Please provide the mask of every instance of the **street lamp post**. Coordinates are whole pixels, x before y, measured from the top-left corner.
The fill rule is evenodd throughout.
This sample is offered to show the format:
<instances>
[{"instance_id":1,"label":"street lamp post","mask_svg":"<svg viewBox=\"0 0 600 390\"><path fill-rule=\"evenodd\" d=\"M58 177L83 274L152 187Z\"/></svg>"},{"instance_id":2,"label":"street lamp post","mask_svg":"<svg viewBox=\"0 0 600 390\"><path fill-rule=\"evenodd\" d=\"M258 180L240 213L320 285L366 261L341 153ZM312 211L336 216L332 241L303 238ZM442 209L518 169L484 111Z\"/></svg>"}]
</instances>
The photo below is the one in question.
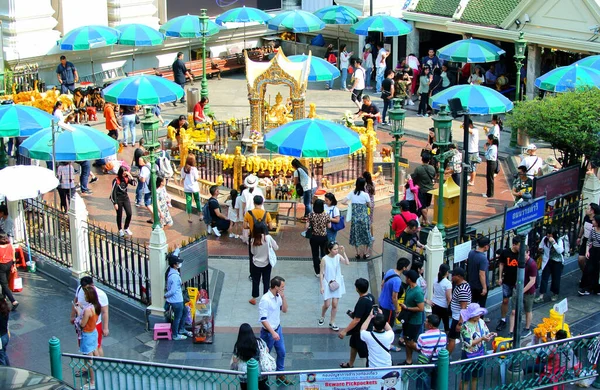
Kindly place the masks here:
<instances>
[{"instance_id":1,"label":"street lamp post","mask_svg":"<svg viewBox=\"0 0 600 390\"><path fill-rule=\"evenodd\" d=\"M145 142L145 148L149 151L150 165L150 172L151 170L150 181L152 198L153 214L153 230L161 227L158 209L157 193L156 188L157 167L156 164L156 150L159 149L160 145L157 139L159 124L158 126L159 120L154 116L150 107L146 107L144 119L140 120Z\"/></svg>"},{"instance_id":2,"label":"street lamp post","mask_svg":"<svg viewBox=\"0 0 600 390\"><path fill-rule=\"evenodd\" d=\"M391 124L391 129L390 133L395 139L388 144L394 148L394 196L392 206L390 225L390 237L395 237L395 233L392 228L392 223L395 215L401 214L398 204L399 200L400 172L400 159L402 155L402 146L407 142L400 139L404 136L404 123L407 111L401 108L401 99L392 99L393 108L388 111Z\"/></svg>"},{"instance_id":3,"label":"street lamp post","mask_svg":"<svg viewBox=\"0 0 600 390\"><path fill-rule=\"evenodd\" d=\"M516 76L515 101L520 101L521 73L521 69L523 65L525 58L525 53L527 42L524 38L524 33L521 31L519 34L519 38L515 42L515 56L514 56L516 68ZM517 129L511 129L511 133L510 146L514 148L517 147Z\"/></svg>"},{"instance_id":4,"label":"street lamp post","mask_svg":"<svg viewBox=\"0 0 600 390\"><path fill-rule=\"evenodd\" d=\"M439 167L439 184L437 204L437 228L445 239L445 226L443 222L444 194L444 184L445 160L454 156L454 152L447 150L450 142L452 122L453 118L447 110L445 105L442 105L437 116L433 117L435 138L436 140L435 144L438 146L438 153L436 157Z\"/></svg>"},{"instance_id":5,"label":"street lamp post","mask_svg":"<svg viewBox=\"0 0 600 390\"><path fill-rule=\"evenodd\" d=\"M206 9L201 9L200 19L202 48L202 71L201 89L200 94L202 98L208 97L208 84L206 74L206 46L208 31L207 24L208 18Z\"/></svg>"}]
</instances>

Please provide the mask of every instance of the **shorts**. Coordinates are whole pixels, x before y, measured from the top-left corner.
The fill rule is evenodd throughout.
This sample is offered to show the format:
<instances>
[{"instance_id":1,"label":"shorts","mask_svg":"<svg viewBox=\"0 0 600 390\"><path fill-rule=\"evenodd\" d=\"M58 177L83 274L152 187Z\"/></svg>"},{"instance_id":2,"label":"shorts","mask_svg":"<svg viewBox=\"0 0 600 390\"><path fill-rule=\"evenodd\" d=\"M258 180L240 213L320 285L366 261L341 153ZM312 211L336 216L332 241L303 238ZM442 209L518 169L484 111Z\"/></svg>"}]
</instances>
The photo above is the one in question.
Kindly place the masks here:
<instances>
[{"instance_id":1,"label":"shorts","mask_svg":"<svg viewBox=\"0 0 600 390\"><path fill-rule=\"evenodd\" d=\"M359 90L356 89L352 90L351 99L354 102L361 101L362 99L363 90Z\"/></svg>"},{"instance_id":2,"label":"shorts","mask_svg":"<svg viewBox=\"0 0 600 390\"><path fill-rule=\"evenodd\" d=\"M503 298L509 298L513 296L513 291L515 288L515 286L513 285L502 284L502 294Z\"/></svg>"},{"instance_id":3,"label":"shorts","mask_svg":"<svg viewBox=\"0 0 600 390\"><path fill-rule=\"evenodd\" d=\"M98 348L102 347L103 333L102 326L102 322L96 324L96 329L98 336L97 346ZM78 339L78 346L82 345L81 344L81 339Z\"/></svg>"},{"instance_id":4,"label":"shorts","mask_svg":"<svg viewBox=\"0 0 600 390\"><path fill-rule=\"evenodd\" d=\"M151 192L144 194L144 205L146 206L150 206L152 203L152 196Z\"/></svg>"},{"instance_id":5,"label":"shorts","mask_svg":"<svg viewBox=\"0 0 600 390\"><path fill-rule=\"evenodd\" d=\"M97 349L98 337L98 332L95 328L92 332L82 332L80 343L80 353L86 355L87 355L93 352Z\"/></svg>"},{"instance_id":6,"label":"shorts","mask_svg":"<svg viewBox=\"0 0 600 390\"><path fill-rule=\"evenodd\" d=\"M420 191L419 190L418 195L421 205L421 209L423 209L427 208L431 205L432 199L432 194L425 192Z\"/></svg>"},{"instance_id":7,"label":"shorts","mask_svg":"<svg viewBox=\"0 0 600 390\"><path fill-rule=\"evenodd\" d=\"M421 324L416 324L404 323L402 327L403 331L403 335L405 340L412 341L416 342L420 333L421 328Z\"/></svg>"},{"instance_id":8,"label":"shorts","mask_svg":"<svg viewBox=\"0 0 600 390\"><path fill-rule=\"evenodd\" d=\"M351 334L349 343L350 347L356 350L357 350L358 354L360 358L367 358L368 356L368 349L366 344L360 337L360 333L356 332L358 333L355 333Z\"/></svg>"},{"instance_id":9,"label":"shorts","mask_svg":"<svg viewBox=\"0 0 600 390\"><path fill-rule=\"evenodd\" d=\"M452 319L450 326L450 328L447 335L449 339L453 339L455 340L460 338L460 332L456 330L456 328L458 324L458 320Z\"/></svg>"},{"instance_id":10,"label":"shorts","mask_svg":"<svg viewBox=\"0 0 600 390\"><path fill-rule=\"evenodd\" d=\"M587 248L587 246L588 238L584 237L581 240L581 246L580 244L578 255L581 256L585 256Z\"/></svg>"},{"instance_id":11,"label":"shorts","mask_svg":"<svg viewBox=\"0 0 600 390\"><path fill-rule=\"evenodd\" d=\"M536 294L523 294L523 312L527 313L531 313L533 311L534 295ZM514 294L511 300L513 309L513 311L516 306L517 294Z\"/></svg>"},{"instance_id":12,"label":"shorts","mask_svg":"<svg viewBox=\"0 0 600 390\"><path fill-rule=\"evenodd\" d=\"M464 371L462 374L462 382L469 382L473 378L478 378L483 376L484 374L483 360L479 360L475 362L468 363L468 367L464 367ZM461 353L461 359L467 359L466 351L463 350Z\"/></svg>"},{"instance_id":13,"label":"shorts","mask_svg":"<svg viewBox=\"0 0 600 390\"><path fill-rule=\"evenodd\" d=\"M387 324L388 322L393 329L396 319L396 313L394 310L390 310L383 308L381 308L382 312L383 315L386 320Z\"/></svg>"},{"instance_id":14,"label":"shorts","mask_svg":"<svg viewBox=\"0 0 600 390\"><path fill-rule=\"evenodd\" d=\"M476 171L476 165L480 163L481 161L481 157L480 159L479 154L478 152L476 153L468 153L468 159L470 166L470 172L472 172Z\"/></svg>"}]
</instances>

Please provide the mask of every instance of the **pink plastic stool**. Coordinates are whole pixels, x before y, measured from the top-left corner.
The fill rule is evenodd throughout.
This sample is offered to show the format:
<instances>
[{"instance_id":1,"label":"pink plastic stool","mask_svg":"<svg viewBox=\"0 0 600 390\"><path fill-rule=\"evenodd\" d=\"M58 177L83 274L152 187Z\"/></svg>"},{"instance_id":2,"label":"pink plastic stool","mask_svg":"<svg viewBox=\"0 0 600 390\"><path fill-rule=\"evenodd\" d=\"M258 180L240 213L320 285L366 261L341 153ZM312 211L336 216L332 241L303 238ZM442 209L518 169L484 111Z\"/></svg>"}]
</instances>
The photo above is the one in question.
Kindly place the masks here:
<instances>
[{"instance_id":1,"label":"pink plastic stool","mask_svg":"<svg viewBox=\"0 0 600 390\"><path fill-rule=\"evenodd\" d=\"M172 340L172 337L171 324L167 323L156 323L154 327L154 339L155 341L159 339L165 339Z\"/></svg>"}]
</instances>

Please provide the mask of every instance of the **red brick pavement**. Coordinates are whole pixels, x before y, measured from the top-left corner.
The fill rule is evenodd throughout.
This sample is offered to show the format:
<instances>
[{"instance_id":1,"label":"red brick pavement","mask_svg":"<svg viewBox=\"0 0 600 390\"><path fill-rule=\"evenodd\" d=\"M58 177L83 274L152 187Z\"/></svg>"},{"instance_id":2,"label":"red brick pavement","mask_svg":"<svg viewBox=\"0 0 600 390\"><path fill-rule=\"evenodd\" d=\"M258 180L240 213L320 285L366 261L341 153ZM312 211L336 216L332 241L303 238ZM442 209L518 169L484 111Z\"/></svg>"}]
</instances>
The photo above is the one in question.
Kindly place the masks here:
<instances>
[{"instance_id":1,"label":"red brick pavement","mask_svg":"<svg viewBox=\"0 0 600 390\"><path fill-rule=\"evenodd\" d=\"M496 180L496 198L487 200L480 195L485 192L485 164L479 164L476 186L470 188L468 214L468 222L474 222L501 212L505 204L512 204L512 197L502 169ZM89 186L94 194L83 196L88 209L90 219L95 223L116 231L115 212L110 201L109 196L113 175L105 175L93 168L99 180ZM299 234L304 229L301 223L294 225L283 225L277 238L280 246L279 256L310 257L310 248L307 240ZM166 231L169 247L178 246L189 237L205 233L205 225L195 218L191 224L187 222L185 211L173 207L171 211L175 225ZM213 235L209 241L209 253L214 256L246 256L247 248L241 241L223 236L216 240ZM145 221L151 216L146 209L134 207L131 229L134 234L133 239L147 244L151 231L151 225ZM375 255L381 251L381 240L388 230L391 207L388 203L377 207L375 213L374 234L376 238L374 249ZM410 173L420 161L420 152L425 144L424 140L411 137L404 137L408 141L403 148L403 155L411 162ZM349 227L338 234L338 241L349 248ZM120 158L131 162L134 148L128 147L121 153ZM379 131L378 136L383 145L392 139L387 132ZM52 195L46 194L46 200L52 203ZM303 207L300 205L298 214L301 215ZM131 187L132 197L134 192Z\"/></svg>"}]
</instances>

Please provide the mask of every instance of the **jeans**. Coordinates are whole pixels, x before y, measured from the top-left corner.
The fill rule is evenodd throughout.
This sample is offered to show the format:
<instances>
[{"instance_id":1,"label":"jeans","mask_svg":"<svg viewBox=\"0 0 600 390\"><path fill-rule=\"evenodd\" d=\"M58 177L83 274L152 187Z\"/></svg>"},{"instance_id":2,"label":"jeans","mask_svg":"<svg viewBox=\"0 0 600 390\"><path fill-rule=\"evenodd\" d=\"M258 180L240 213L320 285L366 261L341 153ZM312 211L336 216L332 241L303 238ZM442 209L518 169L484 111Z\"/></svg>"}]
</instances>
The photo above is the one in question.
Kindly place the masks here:
<instances>
[{"instance_id":1,"label":"jeans","mask_svg":"<svg viewBox=\"0 0 600 390\"><path fill-rule=\"evenodd\" d=\"M348 68L342 68L341 71L341 89L345 89L347 88L347 84Z\"/></svg>"},{"instance_id":2,"label":"jeans","mask_svg":"<svg viewBox=\"0 0 600 390\"><path fill-rule=\"evenodd\" d=\"M122 221L123 209L126 215L125 220L124 229L128 229L132 218L132 211L130 201L128 197L124 200L120 200L116 203L118 207L116 214L116 219L118 230L122 230Z\"/></svg>"},{"instance_id":3,"label":"jeans","mask_svg":"<svg viewBox=\"0 0 600 390\"><path fill-rule=\"evenodd\" d=\"M177 83L184 91L184 93L181 99L180 100L181 104L182 103L186 102L185 95L185 82L182 84Z\"/></svg>"},{"instance_id":4,"label":"jeans","mask_svg":"<svg viewBox=\"0 0 600 390\"><path fill-rule=\"evenodd\" d=\"M327 236L321 236L313 235L309 240L311 248L312 257L314 270L315 274L320 274L320 265L321 259L325 256L326 252L326 246L328 241Z\"/></svg>"},{"instance_id":5,"label":"jeans","mask_svg":"<svg viewBox=\"0 0 600 390\"><path fill-rule=\"evenodd\" d=\"M250 271L252 279L252 298L259 298L259 286L262 277L263 290L262 294L266 294L269 289L270 282L270 278L272 267L269 263L266 267L257 267L252 261L250 264Z\"/></svg>"},{"instance_id":6,"label":"jeans","mask_svg":"<svg viewBox=\"0 0 600 390\"><path fill-rule=\"evenodd\" d=\"M9 277L13 263L13 261L6 263L0 263L0 283L2 290L3 294L8 298L11 303L15 301L13 294L9 287L8 283Z\"/></svg>"},{"instance_id":7,"label":"jeans","mask_svg":"<svg viewBox=\"0 0 600 390\"><path fill-rule=\"evenodd\" d=\"M542 277L540 285L540 294L545 294L547 289L548 279L552 276L552 280L550 290L554 294L558 295L560 290L560 281L562 273L563 264L559 262L551 260L548 261L542 272ZM596 281L597 284L597 278Z\"/></svg>"},{"instance_id":8,"label":"jeans","mask_svg":"<svg viewBox=\"0 0 600 390\"><path fill-rule=\"evenodd\" d=\"M172 332L173 336L181 334L185 334L185 320L183 319L184 309L184 303L182 302L172 303L168 302L173 308L174 313L174 317L172 325Z\"/></svg>"},{"instance_id":9,"label":"jeans","mask_svg":"<svg viewBox=\"0 0 600 390\"><path fill-rule=\"evenodd\" d=\"M284 363L286 351L284 341L284 337L282 333L282 327L280 326L275 330L278 335L281 338L277 341L275 341L270 333L266 329L262 328L260 332L260 337L267 345L270 352L274 346L277 354L276 363L276 371L284 371Z\"/></svg>"},{"instance_id":10,"label":"jeans","mask_svg":"<svg viewBox=\"0 0 600 390\"><path fill-rule=\"evenodd\" d=\"M387 67L377 67L376 70L376 92L379 93L381 92L382 84L382 83L384 79L384 75L386 68Z\"/></svg>"},{"instance_id":11,"label":"jeans","mask_svg":"<svg viewBox=\"0 0 600 390\"><path fill-rule=\"evenodd\" d=\"M131 145L135 144L136 123L135 122L136 114L131 114L129 115L125 115L122 117L123 133L123 142L125 145L128 144L128 139L131 138Z\"/></svg>"},{"instance_id":12,"label":"jeans","mask_svg":"<svg viewBox=\"0 0 600 390\"><path fill-rule=\"evenodd\" d=\"M0 338L2 342L2 348L0 351L0 365L3 366L10 366L9 359L6 351L6 347L8 344L10 339L8 333L3 335Z\"/></svg>"},{"instance_id":13,"label":"jeans","mask_svg":"<svg viewBox=\"0 0 600 390\"><path fill-rule=\"evenodd\" d=\"M144 184L142 181L138 180L136 190L135 197L135 201L136 205L143 205L143 192Z\"/></svg>"},{"instance_id":14,"label":"jeans","mask_svg":"<svg viewBox=\"0 0 600 390\"><path fill-rule=\"evenodd\" d=\"M365 70L365 87L367 88L371 88L371 80L372 68L368 68L366 69Z\"/></svg>"},{"instance_id":15,"label":"jeans","mask_svg":"<svg viewBox=\"0 0 600 390\"><path fill-rule=\"evenodd\" d=\"M69 91L74 92L75 88L75 85L73 84L61 84L60 90L61 88L61 94L68 94Z\"/></svg>"},{"instance_id":16,"label":"jeans","mask_svg":"<svg viewBox=\"0 0 600 390\"><path fill-rule=\"evenodd\" d=\"M312 197L314 190L315 189L310 189L312 190L305 190L303 194L303 203L305 207L305 211L304 216L308 216L309 213L312 212Z\"/></svg>"},{"instance_id":17,"label":"jeans","mask_svg":"<svg viewBox=\"0 0 600 390\"><path fill-rule=\"evenodd\" d=\"M332 79L328 81L327 84L327 85L329 89L333 89L334 85L334 79Z\"/></svg>"},{"instance_id":18,"label":"jeans","mask_svg":"<svg viewBox=\"0 0 600 390\"><path fill-rule=\"evenodd\" d=\"M387 122L386 119L386 117L388 109L390 109L392 105L392 100L390 99L385 99L384 98L383 103L382 122Z\"/></svg>"},{"instance_id":19,"label":"jeans","mask_svg":"<svg viewBox=\"0 0 600 390\"><path fill-rule=\"evenodd\" d=\"M91 165L90 161L78 161L80 162L76 162L80 165L81 170L80 177L80 186L82 191L88 191L88 183L91 169Z\"/></svg>"}]
</instances>

